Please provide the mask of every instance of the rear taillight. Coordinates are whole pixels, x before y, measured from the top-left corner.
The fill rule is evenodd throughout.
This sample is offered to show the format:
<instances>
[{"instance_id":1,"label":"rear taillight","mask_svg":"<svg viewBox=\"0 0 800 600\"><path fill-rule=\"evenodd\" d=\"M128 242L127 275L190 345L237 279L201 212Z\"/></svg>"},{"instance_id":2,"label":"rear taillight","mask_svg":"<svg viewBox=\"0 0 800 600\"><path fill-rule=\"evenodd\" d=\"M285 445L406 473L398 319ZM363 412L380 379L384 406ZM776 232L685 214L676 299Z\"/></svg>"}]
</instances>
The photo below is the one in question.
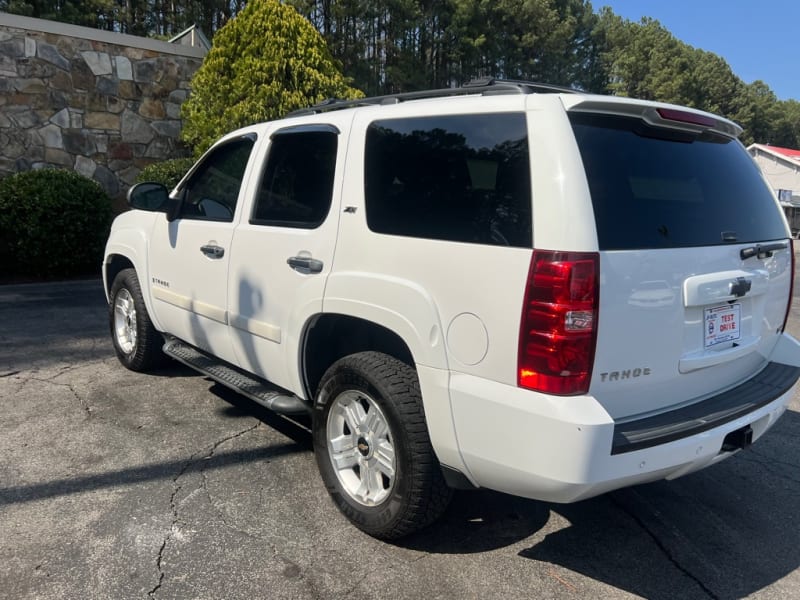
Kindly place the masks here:
<instances>
[{"instance_id":1,"label":"rear taillight","mask_svg":"<svg viewBox=\"0 0 800 600\"><path fill-rule=\"evenodd\" d=\"M715 119L711 117L676 109L660 108L656 111L662 119L707 127L713 127L718 123Z\"/></svg>"},{"instance_id":2,"label":"rear taillight","mask_svg":"<svg viewBox=\"0 0 800 600\"><path fill-rule=\"evenodd\" d=\"M521 321L518 356L518 386L555 395L578 395L588 392L596 344L599 288L599 255L595 253L582 253L535 250L530 265Z\"/></svg>"},{"instance_id":3,"label":"rear taillight","mask_svg":"<svg viewBox=\"0 0 800 600\"><path fill-rule=\"evenodd\" d=\"M795 279L795 257L793 247L795 241L791 238L789 242L790 258L790 281L788 302L781 332L785 331L792 305L793 299L793 291Z\"/></svg>"}]
</instances>

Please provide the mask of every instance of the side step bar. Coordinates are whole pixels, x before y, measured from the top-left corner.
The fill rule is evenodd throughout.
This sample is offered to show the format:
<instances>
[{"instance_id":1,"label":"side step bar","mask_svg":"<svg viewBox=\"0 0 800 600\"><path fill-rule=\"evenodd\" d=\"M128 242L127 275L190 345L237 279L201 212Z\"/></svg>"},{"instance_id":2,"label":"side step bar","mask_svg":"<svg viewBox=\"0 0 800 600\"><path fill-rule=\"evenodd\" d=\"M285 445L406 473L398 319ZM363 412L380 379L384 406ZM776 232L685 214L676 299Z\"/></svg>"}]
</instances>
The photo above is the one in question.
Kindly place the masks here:
<instances>
[{"instance_id":1,"label":"side step bar","mask_svg":"<svg viewBox=\"0 0 800 600\"><path fill-rule=\"evenodd\" d=\"M282 389L202 352L174 338L167 341L163 347L163 352L172 358L188 366L209 377L215 381L243 395L268 409L277 413L289 415L310 414L311 410L310 405L290 392Z\"/></svg>"}]
</instances>

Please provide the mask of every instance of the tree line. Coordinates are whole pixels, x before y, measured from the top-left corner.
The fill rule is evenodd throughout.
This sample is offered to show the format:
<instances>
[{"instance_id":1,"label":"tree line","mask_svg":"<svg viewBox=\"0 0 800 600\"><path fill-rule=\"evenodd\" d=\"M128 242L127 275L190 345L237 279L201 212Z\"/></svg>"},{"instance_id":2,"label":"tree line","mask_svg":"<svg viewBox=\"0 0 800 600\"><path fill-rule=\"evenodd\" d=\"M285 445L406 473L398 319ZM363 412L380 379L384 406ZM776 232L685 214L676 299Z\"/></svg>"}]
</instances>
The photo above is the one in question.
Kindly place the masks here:
<instances>
[{"instance_id":1,"label":"tree line","mask_svg":"<svg viewBox=\"0 0 800 600\"><path fill-rule=\"evenodd\" d=\"M370 96L457 85L479 76L540 81L589 91L671 102L703 109L726 116L744 126L743 143L758 142L800 149L800 102L794 99L781 101L763 81L743 82L721 56L684 44L656 20L628 21L606 7L597 12L587 0L286 0L321 33L350 83ZM244 8L245 0L0 0L0 10L133 34L167 37L195 23L210 37Z\"/></svg>"},{"instance_id":2,"label":"tree line","mask_svg":"<svg viewBox=\"0 0 800 600\"><path fill-rule=\"evenodd\" d=\"M247 0L0 0L0 11L135 35L162 38L169 38L193 25L200 27L206 35L211 36L244 8Z\"/></svg>"}]
</instances>

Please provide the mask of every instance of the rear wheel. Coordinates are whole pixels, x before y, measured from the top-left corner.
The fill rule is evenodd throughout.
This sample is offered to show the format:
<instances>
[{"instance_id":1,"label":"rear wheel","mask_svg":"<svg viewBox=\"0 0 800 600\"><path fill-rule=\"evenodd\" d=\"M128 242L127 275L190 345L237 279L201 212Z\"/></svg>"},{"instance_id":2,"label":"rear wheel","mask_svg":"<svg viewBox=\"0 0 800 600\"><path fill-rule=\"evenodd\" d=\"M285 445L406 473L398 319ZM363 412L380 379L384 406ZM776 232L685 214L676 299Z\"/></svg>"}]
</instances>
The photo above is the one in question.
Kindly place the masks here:
<instances>
[{"instance_id":1,"label":"rear wheel","mask_svg":"<svg viewBox=\"0 0 800 600\"><path fill-rule=\"evenodd\" d=\"M146 308L135 269L129 268L119 272L115 278L111 288L109 310L109 322L112 339L117 357L124 366L135 371L147 371L161 365L167 360L161 349L163 344L163 338L153 326Z\"/></svg>"},{"instance_id":2,"label":"rear wheel","mask_svg":"<svg viewBox=\"0 0 800 600\"><path fill-rule=\"evenodd\" d=\"M315 404L313 434L316 458L323 479L337 507L358 527L370 535L385 539L398 538L411 533L434 521L445 510L452 493L446 485L430 443L416 373L411 367L387 355L375 352L364 352L347 357L335 363L323 377Z\"/></svg>"}]
</instances>

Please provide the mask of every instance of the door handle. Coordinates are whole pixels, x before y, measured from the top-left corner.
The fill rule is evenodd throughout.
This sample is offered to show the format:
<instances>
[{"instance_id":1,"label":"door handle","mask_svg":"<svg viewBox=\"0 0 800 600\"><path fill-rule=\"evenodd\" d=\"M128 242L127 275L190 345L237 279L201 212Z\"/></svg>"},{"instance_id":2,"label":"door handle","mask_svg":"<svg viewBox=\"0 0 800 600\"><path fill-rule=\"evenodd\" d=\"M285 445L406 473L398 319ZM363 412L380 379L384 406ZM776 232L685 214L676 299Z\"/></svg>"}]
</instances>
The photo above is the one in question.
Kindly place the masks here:
<instances>
[{"instance_id":1,"label":"door handle","mask_svg":"<svg viewBox=\"0 0 800 600\"><path fill-rule=\"evenodd\" d=\"M211 244L207 244L200 247L201 252L208 257L212 259L218 259L224 257L224 248L216 245Z\"/></svg>"},{"instance_id":2,"label":"door handle","mask_svg":"<svg viewBox=\"0 0 800 600\"><path fill-rule=\"evenodd\" d=\"M295 270L303 274L314 274L319 273L323 270L324 263L320 260L302 256L295 256L287 259L287 264Z\"/></svg>"}]
</instances>

